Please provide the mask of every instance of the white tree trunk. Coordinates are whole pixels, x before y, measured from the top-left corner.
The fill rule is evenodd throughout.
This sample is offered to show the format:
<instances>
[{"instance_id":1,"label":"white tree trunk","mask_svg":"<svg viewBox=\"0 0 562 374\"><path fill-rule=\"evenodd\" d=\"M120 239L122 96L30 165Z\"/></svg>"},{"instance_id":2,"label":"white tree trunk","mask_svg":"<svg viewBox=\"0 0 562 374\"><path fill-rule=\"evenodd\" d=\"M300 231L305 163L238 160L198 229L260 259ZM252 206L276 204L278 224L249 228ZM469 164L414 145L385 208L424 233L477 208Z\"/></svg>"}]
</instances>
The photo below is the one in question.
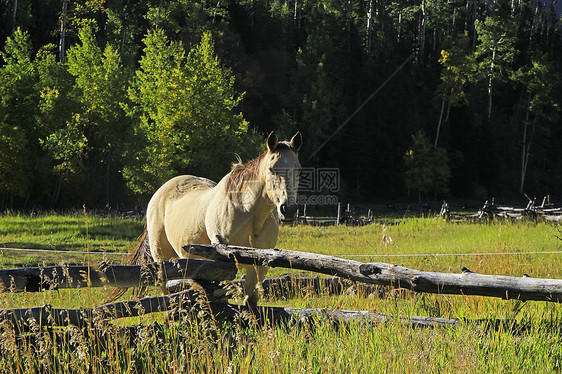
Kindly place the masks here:
<instances>
[{"instance_id":1,"label":"white tree trunk","mask_svg":"<svg viewBox=\"0 0 562 374\"><path fill-rule=\"evenodd\" d=\"M442 123L445 105L445 101L446 102L444 95L442 98L442 100L440 112L437 128L435 140L434 145L434 149L437 149L438 142L440 134L440 131Z\"/></svg>"},{"instance_id":2,"label":"white tree trunk","mask_svg":"<svg viewBox=\"0 0 562 374\"><path fill-rule=\"evenodd\" d=\"M493 79L495 64L496 48L494 48L492 52L492 59L489 72L488 81L488 119L492 118L491 117L492 106L493 88Z\"/></svg>"},{"instance_id":3,"label":"white tree trunk","mask_svg":"<svg viewBox=\"0 0 562 374\"><path fill-rule=\"evenodd\" d=\"M425 38L426 26L427 16L426 5L426 1L422 0L422 11L420 23L419 38L419 49L418 62L420 65L423 64L423 58L425 46L425 42L426 36Z\"/></svg>"},{"instance_id":4,"label":"white tree trunk","mask_svg":"<svg viewBox=\"0 0 562 374\"><path fill-rule=\"evenodd\" d=\"M534 119L530 136L527 136L530 113L530 105L531 95L529 92L528 104L526 116L524 123L523 136L522 146L521 169L520 189L520 193L523 194L524 190L524 186L526 174L527 169L530 155L530 149L534 135L535 128L536 124L536 118Z\"/></svg>"},{"instance_id":5,"label":"white tree trunk","mask_svg":"<svg viewBox=\"0 0 562 374\"><path fill-rule=\"evenodd\" d=\"M66 28L66 16L67 10L68 0L63 0L61 15L60 41L59 42L59 59L62 64L66 63L65 62L65 50Z\"/></svg>"},{"instance_id":6,"label":"white tree trunk","mask_svg":"<svg viewBox=\"0 0 562 374\"><path fill-rule=\"evenodd\" d=\"M12 25L11 34L13 35L14 31L15 32L17 20L18 1L19 0L14 0L13 11L12 21Z\"/></svg>"},{"instance_id":7,"label":"white tree trunk","mask_svg":"<svg viewBox=\"0 0 562 374\"><path fill-rule=\"evenodd\" d=\"M371 54L372 46L372 26L373 6L373 0L369 0L369 8L367 14L367 24L366 28L367 34L367 51L369 55Z\"/></svg>"}]
</instances>

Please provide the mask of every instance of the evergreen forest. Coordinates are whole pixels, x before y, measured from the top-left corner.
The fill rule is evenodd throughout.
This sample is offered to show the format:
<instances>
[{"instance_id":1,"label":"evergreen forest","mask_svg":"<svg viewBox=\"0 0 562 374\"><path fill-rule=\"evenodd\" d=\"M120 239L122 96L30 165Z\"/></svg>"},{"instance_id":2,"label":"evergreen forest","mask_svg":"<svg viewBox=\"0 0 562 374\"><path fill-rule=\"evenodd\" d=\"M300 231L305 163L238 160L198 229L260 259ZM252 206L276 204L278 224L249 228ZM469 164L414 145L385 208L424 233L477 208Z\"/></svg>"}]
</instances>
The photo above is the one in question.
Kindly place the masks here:
<instances>
[{"instance_id":1,"label":"evergreen forest","mask_svg":"<svg viewBox=\"0 0 562 374\"><path fill-rule=\"evenodd\" d=\"M562 197L562 133L560 106L562 99L562 39L559 0L81 0L1 0L0 7L0 209L59 209L80 206L121 208L143 202L164 182L177 174L194 174L218 181L238 158L246 162L264 150L264 139L271 130L287 140L299 129L305 141L299 155L304 168L339 168L339 194L341 201L368 202L397 200L474 199L490 198L521 199L522 195Z\"/></svg>"}]
</instances>

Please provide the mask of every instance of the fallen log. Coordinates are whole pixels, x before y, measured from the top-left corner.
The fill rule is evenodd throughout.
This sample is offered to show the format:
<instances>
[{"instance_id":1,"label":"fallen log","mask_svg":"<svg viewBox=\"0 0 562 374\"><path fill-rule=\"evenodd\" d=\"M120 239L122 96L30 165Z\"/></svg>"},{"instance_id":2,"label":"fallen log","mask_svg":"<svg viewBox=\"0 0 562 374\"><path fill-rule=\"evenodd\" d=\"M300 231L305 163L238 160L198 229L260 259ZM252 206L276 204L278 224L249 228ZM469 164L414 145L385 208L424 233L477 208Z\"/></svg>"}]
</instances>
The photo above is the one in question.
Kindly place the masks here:
<instances>
[{"instance_id":1,"label":"fallen log","mask_svg":"<svg viewBox=\"0 0 562 374\"><path fill-rule=\"evenodd\" d=\"M220 244L215 246L209 245L188 245L183 248L192 254L221 261L229 261L244 264L252 264L261 266L280 267L309 271L338 276L360 282L403 288L418 292L446 294L478 295L511 299L562 302L562 280L550 279L538 279L527 277L521 277L484 275L465 270L460 274L421 271L384 263L363 263L358 261L311 253L277 249L257 249L245 247L228 246Z\"/></svg>"},{"instance_id":2,"label":"fallen log","mask_svg":"<svg viewBox=\"0 0 562 374\"><path fill-rule=\"evenodd\" d=\"M50 327L74 325L80 327L95 326L94 321L104 321L121 318L139 316L151 313L169 311L190 310L195 307L197 311L203 309L211 312L216 318L236 322L249 319L261 324L267 323L273 324L310 321L312 319L327 320L333 323L342 324L357 322L385 323L398 321L407 325L417 327L435 327L450 326L458 324L460 320L429 317L421 317L393 316L379 312L329 309L321 308L252 307L215 302L207 302L201 298L201 294L191 289L166 296L148 297L137 300L109 303L93 308L69 309L52 308L49 304L41 307L8 309L0 310L0 322L8 322L19 332L31 331L30 326Z\"/></svg>"},{"instance_id":3,"label":"fallen log","mask_svg":"<svg viewBox=\"0 0 562 374\"><path fill-rule=\"evenodd\" d=\"M179 306L184 307L193 300L198 299L192 290L187 290L175 294L166 296L148 297L136 300L115 302L109 303L93 308L68 309L64 308L54 308L50 305L45 305L40 307L5 309L0 311L0 321L7 321L25 331L31 323L35 323L45 327L62 326L73 325L83 327L90 325L95 320L99 321L129 317L135 317L151 313L162 312L168 311Z\"/></svg>"},{"instance_id":4,"label":"fallen log","mask_svg":"<svg viewBox=\"0 0 562 374\"><path fill-rule=\"evenodd\" d=\"M404 316L394 316L375 311L367 311L345 310L321 308L301 308L279 307L250 307L242 305L211 303L211 309L217 317L232 321L236 321L246 317L249 313L259 324L268 323L272 325L283 323L299 323L308 322L314 320L326 320L337 325L342 324L348 324L353 322L376 323L387 323L398 322L413 327L437 327L454 326L462 323L460 320L434 317Z\"/></svg>"},{"instance_id":5,"label":"fallen log","mask_svg":"<svg viewBox=\"0 0 562 374\"><path fill-rule=\"evenodd\" d=\"M166 291L171 294L179 293L180 292L190 290L195 287L200 288L204 291L209 301L221 301L226 302L230 296L228 291L229 287L228 284L232 284L235 287L242 287L243 281L224 282L187 279L179 279L175 280L169 280L166 284ZM242 292L241 288L239 292Z\"/></svg>"},{"instance_id":6,"label":"fallen log","mask_svg":"<svg viewBox=\"0 0 562 374\"><path fill-rule=\"evenodd\" d=\"M68 288L101 287L106 286L125 288L152 285L171 279L189 278L207 280L230 280L235 278L237 270L234 264L225 263L194 259L176 259L146 266L136 265L112 265L102 264L98 266L58 266L30 268L10 269L0 270L0 292L36 292L55 289Z\"/></svg>"}]
</instances>

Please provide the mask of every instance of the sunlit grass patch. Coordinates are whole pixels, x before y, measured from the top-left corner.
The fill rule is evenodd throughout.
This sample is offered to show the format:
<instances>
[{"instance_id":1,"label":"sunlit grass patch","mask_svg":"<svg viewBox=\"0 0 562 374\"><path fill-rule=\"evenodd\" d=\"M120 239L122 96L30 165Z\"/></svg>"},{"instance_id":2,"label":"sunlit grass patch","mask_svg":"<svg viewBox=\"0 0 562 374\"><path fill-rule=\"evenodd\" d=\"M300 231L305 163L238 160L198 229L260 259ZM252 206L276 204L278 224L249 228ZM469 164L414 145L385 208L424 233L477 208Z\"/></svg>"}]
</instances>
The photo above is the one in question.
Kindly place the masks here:
<instances>
[{"instance_id":1,"label":"sunlit grass patch","mask_svg":"<svg viewBox=\"0 0 562 374\"><path fill-rule=\"evenodd\" d=\"M27 252L4 250L2 248L61 250L79 252L105 252L112 253L127 252L133 249L138 237L143 231L143 223L133 219L125 219L113 217L103 217L89 214L77 215L72 216L50 215L31 217L20 215L8 215L0 216L0 263L4 267L19 266L35 266L44 264L65 263L83 263L87 261L98 262L102 260L102 256L93 255L92 258L83 254L36 252ZM111 261L121 261L120 257L111 257Z\"/></svg>"}]
</instances>

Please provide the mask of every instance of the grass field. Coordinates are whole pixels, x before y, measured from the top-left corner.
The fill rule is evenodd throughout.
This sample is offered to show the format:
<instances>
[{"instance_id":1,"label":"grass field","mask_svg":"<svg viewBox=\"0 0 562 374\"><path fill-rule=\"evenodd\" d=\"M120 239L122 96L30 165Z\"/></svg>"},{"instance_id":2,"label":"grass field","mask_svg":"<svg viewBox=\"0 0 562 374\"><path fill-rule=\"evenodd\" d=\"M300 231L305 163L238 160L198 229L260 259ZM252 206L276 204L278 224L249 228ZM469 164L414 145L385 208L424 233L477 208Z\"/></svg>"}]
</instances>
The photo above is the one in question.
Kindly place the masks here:
<instances>
[{"instance_id":1,"label":"grass field","mask_svg":"<svg viewBox=\"0 0 562 374\"><path fill-rule=\"evenodd\" d=\"M559 304L496 299L474 296L426 295L400 291L367 297L348 294L335 296L314 296L304 291L290 300L267 299L259 302L264 305L331 308L380 311L393 315L463 318L466 322L456 327L425 329L410 328L399 321L376 325L360 323L336 327L320 319L300 326L250 327L224 324L209 318L195 319L182 323L166 323L166 316L158 314L120 321L122 325L144 324L146 330L137 341L111 333L111 326L107 327L108 340L88 339L83 333L70 329L62 342L55 343L49 334L40 335L33 344L16 341L13 331L5 325L0 326L0 372L143 372L289 373L442 372L557 372L562 371L562 310ZM340 256L367 262L385 262L428 271L459 272L462 265L477 273L548 278L562 278L562 253L544 253L562 251L558 226L544 223L527 223L455 224L432 218L409 218L394 226L375 225L360 227L282 227L277 247ZM58 249L85 252L94 251L125 252L133 248L143 228L142 221L96 217L85 214L69 217L52 215L40 217L6 216L0 218L0 247ZM91 307L101 304L109 291L101 289L51 291L35 294L4 294L0 296L0 308L30 307L50 304L56 307ZM73 255L2 251L0 266L96 262L103 256L88 254ZM285 269L272 269L267 276L276 276L289 272ZM151 333L154 321L165 327L157 333ZM120 262L121 256L105 255L110 262Z\"/></svg>"}]
</instances>

